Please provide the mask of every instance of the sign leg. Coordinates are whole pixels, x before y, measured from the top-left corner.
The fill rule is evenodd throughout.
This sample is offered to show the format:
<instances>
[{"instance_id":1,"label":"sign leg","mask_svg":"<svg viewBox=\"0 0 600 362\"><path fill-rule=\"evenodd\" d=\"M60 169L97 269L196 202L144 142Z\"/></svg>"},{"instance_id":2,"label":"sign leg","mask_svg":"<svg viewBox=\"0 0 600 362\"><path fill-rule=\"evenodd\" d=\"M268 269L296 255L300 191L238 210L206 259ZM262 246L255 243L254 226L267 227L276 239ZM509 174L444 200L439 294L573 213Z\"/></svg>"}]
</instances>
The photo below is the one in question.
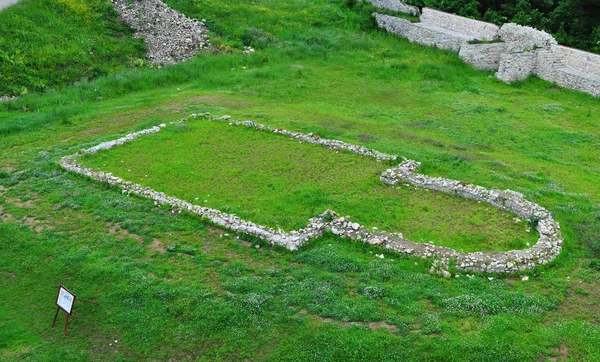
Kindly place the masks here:
<instances>
[{"instance_id":1,"label":"sign leg","mask_svg":"<svg viewBox=\"0 0 600 362\"><path fill-rule=\"evenodd\" d=\"M60 310L60 308L57 308L57 310L54 318L52 324L52 328L56 327L55 326L55 323Z\"/></svg>"},{"instance_id":2,"label":"sign leg","mask_svg":"<svg viewBox=\"0 0 600 362\"><path fill-rule=\"evenodd\" d=\"M67 330L69 322L70 315L67 315L65 328L64 331L64 336L68 335L67 334Z\"/></svg>"}]
</instances>

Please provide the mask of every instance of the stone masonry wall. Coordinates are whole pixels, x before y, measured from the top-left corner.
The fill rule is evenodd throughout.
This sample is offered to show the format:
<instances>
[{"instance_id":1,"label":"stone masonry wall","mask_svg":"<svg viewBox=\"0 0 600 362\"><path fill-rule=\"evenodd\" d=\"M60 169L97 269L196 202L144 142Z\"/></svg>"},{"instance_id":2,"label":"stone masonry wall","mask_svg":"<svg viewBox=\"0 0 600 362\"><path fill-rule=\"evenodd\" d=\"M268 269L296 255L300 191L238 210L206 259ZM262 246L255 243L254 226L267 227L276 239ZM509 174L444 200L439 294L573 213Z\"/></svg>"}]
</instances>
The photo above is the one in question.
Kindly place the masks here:
<instances>
[{"instance_id":1,"label":"stone masonry wall","mask_svg":"<svg viewBox=\"0 0 600 362\"><path fill-rule=\"evenodd\" d=\"M485 22L467 18L429 8L423 8L421 17L420 18L421 23L435 26L469 36L475 39L491 41L497 39L499 35L499 28L497 25Z\"/></svg>"},{"instance_id":2,"label":"stone masonry wall","mask_svg":"<svg viewBox=\"0 0 600 362\"><path fill-rule=\"evenodd\" d=\"M272 244L277 244L292 250L296 250L310 240L323 236L324 232L329 231L340 236L378 246L403 254L421 258L435 258L431 271L447 277L451 275L447 268L452 260L458 270L466 271L501 273L510 273L531 268L551 262L561 252L562 242L559 225L548 211L542 207L524 199L522 195L513 191L488 190L480 186L472 185L460 181L431 177L413 172L421 163L411 160L406 160L396 167L385 171L380 178L382 182L392 185L412 184L418 187L444 192L489 203L494 206L512 211L524 219L537 221L536 228L541 236L538 241L532 248L502 252L486 252L464 253L448 248L426 243L417 243L404 239L401 233L375 232L368 231L365 227L341 217L333 211L329 210L310 219L306 228L288 232L278 229L276 230L244 220L235 215L196 205L120 178L111 174L83 167L77 162L80 156L112 148L145 135L158 132L168 125L162 125L134 133L113 141L109 141L65 157L60 160L60 165L68 171L80 174L109 185L121 187L123 193L132 194L153 199L156 205L167 205L173 210L189 212L219 226L258 237ZM201 115L192 114L192 118L199 117L229 122L230 125L250 127L260 131L272 132L337 150L345 150L380 160L395 160L397 156L386 154L360 146L352 145L341 141L324 139L311 134L305 134L278 129L249 121L232 121L229 116L212 117L208 113Z\"/></svg>"},{"instance_id":3,"label":"stone masonry wall","mask_svg":"<svg viewBox=\"0 0 600 362\"><path fill-rule=\"evenodd\" d=\"M483 70L495 70L499 69L501 57L506 51L506 45L503 43L475 44L471 44L467 43L467 44L462 45L459 51L459 57L465 62L474 66L475 68Z\"/></svg>"},{"instance_id":4,"label":"stone masonry wall","mask_svg":"<svg viewBox=\"0 0 600 362\"><path fill-rule=\"evenodd\" d=\"M533 74L564 87L581 91L600 97L600 55L558 45L555 39L548 33L516 24L508 23L499 28L495 25L458 16L431 9L424 8L420 23L414 23L388 15L374 14L379 27L417 43L449 50L459 53L459 57L476 68L484 70L497 70L496 77L507 83L522 80ZM498 43L486 43L485 40L498 40L503 41Z\"/></svg>"},{"instance_id":5,"label":"stone masonry wall","mask_svg":"<svg viewBox=\"0 0 600 362\"><path fill-rule=\"evenodd\" d=\"M537 60L537 52L517 52L515 53L505 53L501 55L499 67L496 77L506 83L509 83L522 80L526 78L535 71Z\"/></svg>"},{"instance_id":6,"label":"stone masonry wall","mask_svg":"<svg viewBox=\"0 0 600 362\"><path fill-rule=\"evenodd\" d=\"M383 9L404 13L415 16L419 15L421 13L417 7L405 4L402 0L366 0L374 6L378 8Z\"/></svg>"},{"instance_id":7,"label":"stone masonry wall","mask_svg":"<svg viewBox=\"0 0 600 362\"><path fill-rule=\"evenodd\" d=\"M543 79L554 82L564 87L579 90L596 96L600 96L600 55L558 45L553 45L548 51L539 51L537 64L535 74Z\"/></svg>"},{"instance_id":8,"label":"stone masonry wall","mask_svg":"<svg viewBox=\"0 0 600 362\"><path fill-rule=\"evenodd\" d=\"M437 27L424 25L420 23L412 23L408 20L387 15L379 14L374 14L379 27L385 29L389 32L405 38L412 42L416 42L423 45L431 46L435 46L439 48L458 52L463 44L465 44L473 38L447 30L442 31Z\"/></svg>"},{"instance_id":9,"label":"stone masonry wall","mask_svg":"<svg viewBox=\"0 0 600 362\"><path fill-rule=\"evenodd\" d=\"M524 52L531 51L542 48L544 49L548 49L553 45L557 44L556 40L548 33L533 28L511 23L506 23L500 29L500 38L506 43L508 52Z\"/></svg>"}]
</instances>

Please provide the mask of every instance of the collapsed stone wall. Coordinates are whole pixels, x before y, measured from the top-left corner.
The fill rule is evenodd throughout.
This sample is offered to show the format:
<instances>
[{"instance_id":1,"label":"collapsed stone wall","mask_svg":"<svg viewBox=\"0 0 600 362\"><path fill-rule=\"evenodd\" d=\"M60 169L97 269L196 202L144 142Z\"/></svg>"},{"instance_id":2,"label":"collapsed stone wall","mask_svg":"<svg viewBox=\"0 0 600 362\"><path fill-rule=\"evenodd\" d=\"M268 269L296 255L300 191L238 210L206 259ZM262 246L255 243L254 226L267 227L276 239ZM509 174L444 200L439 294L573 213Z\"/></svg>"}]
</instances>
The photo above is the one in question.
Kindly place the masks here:
<instances>
[{"instance_id":1,"label":"collapsed stone wall","mask_svg":"<svg viewBox=\"0 0 600 362\"><path fill-rule=\"evenodd\" d=\"M327 231L340 236L378 246L403 254L424 258L433 258L437 261L431 271L449 277L448 265L453 260L457 269L465 271L500 273L511 273L532 268L550 262L560 253L563 241L560 232L559 224L553 220L551 213L542 207L524 199L522 195L513 191L488 190L482 187L444 178L432 177L412 172L419 167L421 163L411 160L406 160L396 167L387 170L379 177L382 182L392 185L407 183L420 187L452 194L489 203L496 207L512 211L524 219L537 221L536 227L541 237L533 247L523 250L514 250L506 252L485 252L463 253L449 248L426 243L417 243L404 239L401 233L371 232L361 225L350 221L329 210L310 219L306 228L288 232L259 225L244 220L235 215L196 205L120 178L111 174L83 167L78 162L78 158L85 154L93 154L101 150L106 150L148 134L158 132L167 125L162 125L134 133L113 141L104 142L98 145L64 157L60 161L60 165L68 171L84 175L98 181L121 187L123 193L132 194L153 199L156 205L168 205L174 210L189 212L220 226L237 232L246 233L260 238L270 243L296 250L310 240L320 237ZM337 150L345 150L380 160L395 160L397 156L386 154L360 146L352 145L341 141L324 139L312 134L305 134L278 129L249 121L232 121L229 116L212 117L207 113L199 116L210 119L227 121L231 125L244 126L288 136Z\"/></svg>"},{"instance_id":2,"label":"collapsed stone wall","mask_svg":"<svg viewBox=\"0 0 600 362\"><path fill-rule=\"evenodd\" d=\"M120 19L136 30L135 36L143 38L148 48L148 56L152 64L172 64L189 58L209 46L208 28L201 22L196 19L192 19L169 7L160 0L112 0L113 5L120 15Z\"/></svg>"},{"instance_id":3,"label":"collapsed stone wall","mask_svg":"<svg viewBox=\"0 0 600 362\"><path fill-rule=\"evenodd\" d=\"M477 69L490 70L497 70L496 77L507 83L522 80L533 74L541 78L571 89L579 90L600 97L600 55L558 45L556 40L548 33L533 28L510 23L505 24L500 28L493 24L473 20L431 9L424 8L420 23L414 23L388 15L374 14L377 24L389 32L406 38L410 41L453 51L459 53L460 58Z\"/></svg>"}]
</instances>

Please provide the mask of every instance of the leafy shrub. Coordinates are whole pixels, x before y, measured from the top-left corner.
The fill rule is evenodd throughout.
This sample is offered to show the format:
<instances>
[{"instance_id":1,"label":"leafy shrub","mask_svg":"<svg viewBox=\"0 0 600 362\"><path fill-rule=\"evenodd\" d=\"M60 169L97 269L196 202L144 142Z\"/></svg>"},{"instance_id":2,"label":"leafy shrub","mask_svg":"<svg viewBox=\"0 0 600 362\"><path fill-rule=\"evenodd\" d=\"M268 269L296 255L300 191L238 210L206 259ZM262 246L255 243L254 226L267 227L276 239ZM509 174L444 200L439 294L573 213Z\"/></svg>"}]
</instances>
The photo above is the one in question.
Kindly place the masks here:
<instances>
[{"instance_id":1,"label":"leafy shrub","mask_svg":"<svg viewBox=\"0 0 600 362\"><path fill-rule=\"evenodd\" d=\"M357 272L362 270L361 266L350 258L342 254L338 253L336 249L330 246L325 247L319 247L298 255L296 258L297 261L321 267L334 272Z\"/></svg>"},{"instance_id":2,"label":"leafy shrub","mask_svg":"<svg viewBox=\"0 0 600 362\"><path fill-rule=\"evenodd\" d=\"M424 334L432 334L441 332L441 322L437 314L424 314L421 320L421 329Z\"/></svg>"},{"instance_id":3,"label":"leafy shrub","mask_svg":"<svg viewBox=\"0 0 600 362\"><path fill-rule=\"evenodd\" d=\"M374 299L378 299L384 296L384 290L382 287L376 286L366 286L360 290L359 291L360 293L369 298Z\"/></svg>"},{"instance_id":4,"label":"leafy shrub","mask_svg":"<svg viewBox=\"0 0 600 362\"><path fill-rule=\"evenodd\" d=\"M533 297L520 293L501 293L497 294L482 294L480 295L466 294L444 299L442 305L448 312L460 316L482 316L502 314L529 315L537 315L548 311L554 308L554 304L537 297Z\"/></svg>"},{"instance_id":5,"label":"leafy shrub","mask_svg":"<svg viewBox=\"0 0 600 362\"><path fill-rule=\"evenodd\" d=\"M600 259L594 259L596 260L592 260L589 265L590 268L596 270L596 271L600 271Z\"/></svg>"},{"instance_id":6,"label":"leafy shrub","mask_svg":"<svg viewBox=\"0 0 600 362\"><path fill-rule=\"evenodd\" d=\"M276 39L274 35L268 32L255 28L248 28L245 33L241 37L242 43L246 46L248 46L259 49L263 49L275 43Z\"/></svg>"}]
</instances>

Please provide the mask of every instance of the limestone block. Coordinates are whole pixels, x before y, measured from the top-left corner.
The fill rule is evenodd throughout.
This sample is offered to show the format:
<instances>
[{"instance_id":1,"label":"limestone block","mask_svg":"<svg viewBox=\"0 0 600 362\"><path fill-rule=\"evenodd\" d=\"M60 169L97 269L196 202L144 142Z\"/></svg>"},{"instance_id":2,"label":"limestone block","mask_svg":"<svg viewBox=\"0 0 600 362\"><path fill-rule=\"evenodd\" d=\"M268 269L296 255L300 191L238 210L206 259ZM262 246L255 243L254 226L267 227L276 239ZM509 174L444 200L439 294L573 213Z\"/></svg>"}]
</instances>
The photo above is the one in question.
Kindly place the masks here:
<instances>
[{"instance_id":1,"label":"limestone block","mask_svg":"<svg viewBox=\"0 0 600 362\"><path fill-rule=\"evenodd\" d=\"M505 53L501 55L500 63L498 72L496 73L496 77L506 83L522 80L528 77L535 70L537 59L537 52L518 52L516 53Z\"/></svg>"},{"instance_id":2,"label":"limestone block","mask_svg":"<svg viewBox=\"0 0 600 362\"><path fill-rule=\"evenodd\" d=\"M500 29L494 24L467 18L433 9L427 8L423 8L420 19L422 23L436 26L469 36L475 39L492 41L498 38Z\"/></svg>"},{"instance_id":3,"label":"limestone block","mask_svg":"<svg viewBox=\"0 0 600 362\"><path fill-rule=\"evenodd\" d=\"M394 11L400 12L415 16L417 16L421 13L417 7L405 4L402 0L366 0L374 6L378 8Z\"/></svg>"},{"instance_id":4,"label":"limestone block","mask_svg":"<svg viewBox=\"0 0 600 362\"><path fill-rule=\"evenodd\" d=\"M500 62L501 55L505 52L506 46L504 43L474 44L470 44L466 43L460 48L459 57L465 62L474 66L475 68L483 70L498 70Z\"/></svg>"},{"instance_id":5,"label":"limestone block","mask_svg":"<svg viewBox=\"0 0 600 362\"><path fill-rule=\"evenodd\" d=\"M557 41L549 34L544 31L541 31L533 28L512 23L505 23L500 29L500 37L507 45L507 52L526 52L535 50L540 48L549 49L552 45L556 45Z\"/></svg>"}]
</instances>

